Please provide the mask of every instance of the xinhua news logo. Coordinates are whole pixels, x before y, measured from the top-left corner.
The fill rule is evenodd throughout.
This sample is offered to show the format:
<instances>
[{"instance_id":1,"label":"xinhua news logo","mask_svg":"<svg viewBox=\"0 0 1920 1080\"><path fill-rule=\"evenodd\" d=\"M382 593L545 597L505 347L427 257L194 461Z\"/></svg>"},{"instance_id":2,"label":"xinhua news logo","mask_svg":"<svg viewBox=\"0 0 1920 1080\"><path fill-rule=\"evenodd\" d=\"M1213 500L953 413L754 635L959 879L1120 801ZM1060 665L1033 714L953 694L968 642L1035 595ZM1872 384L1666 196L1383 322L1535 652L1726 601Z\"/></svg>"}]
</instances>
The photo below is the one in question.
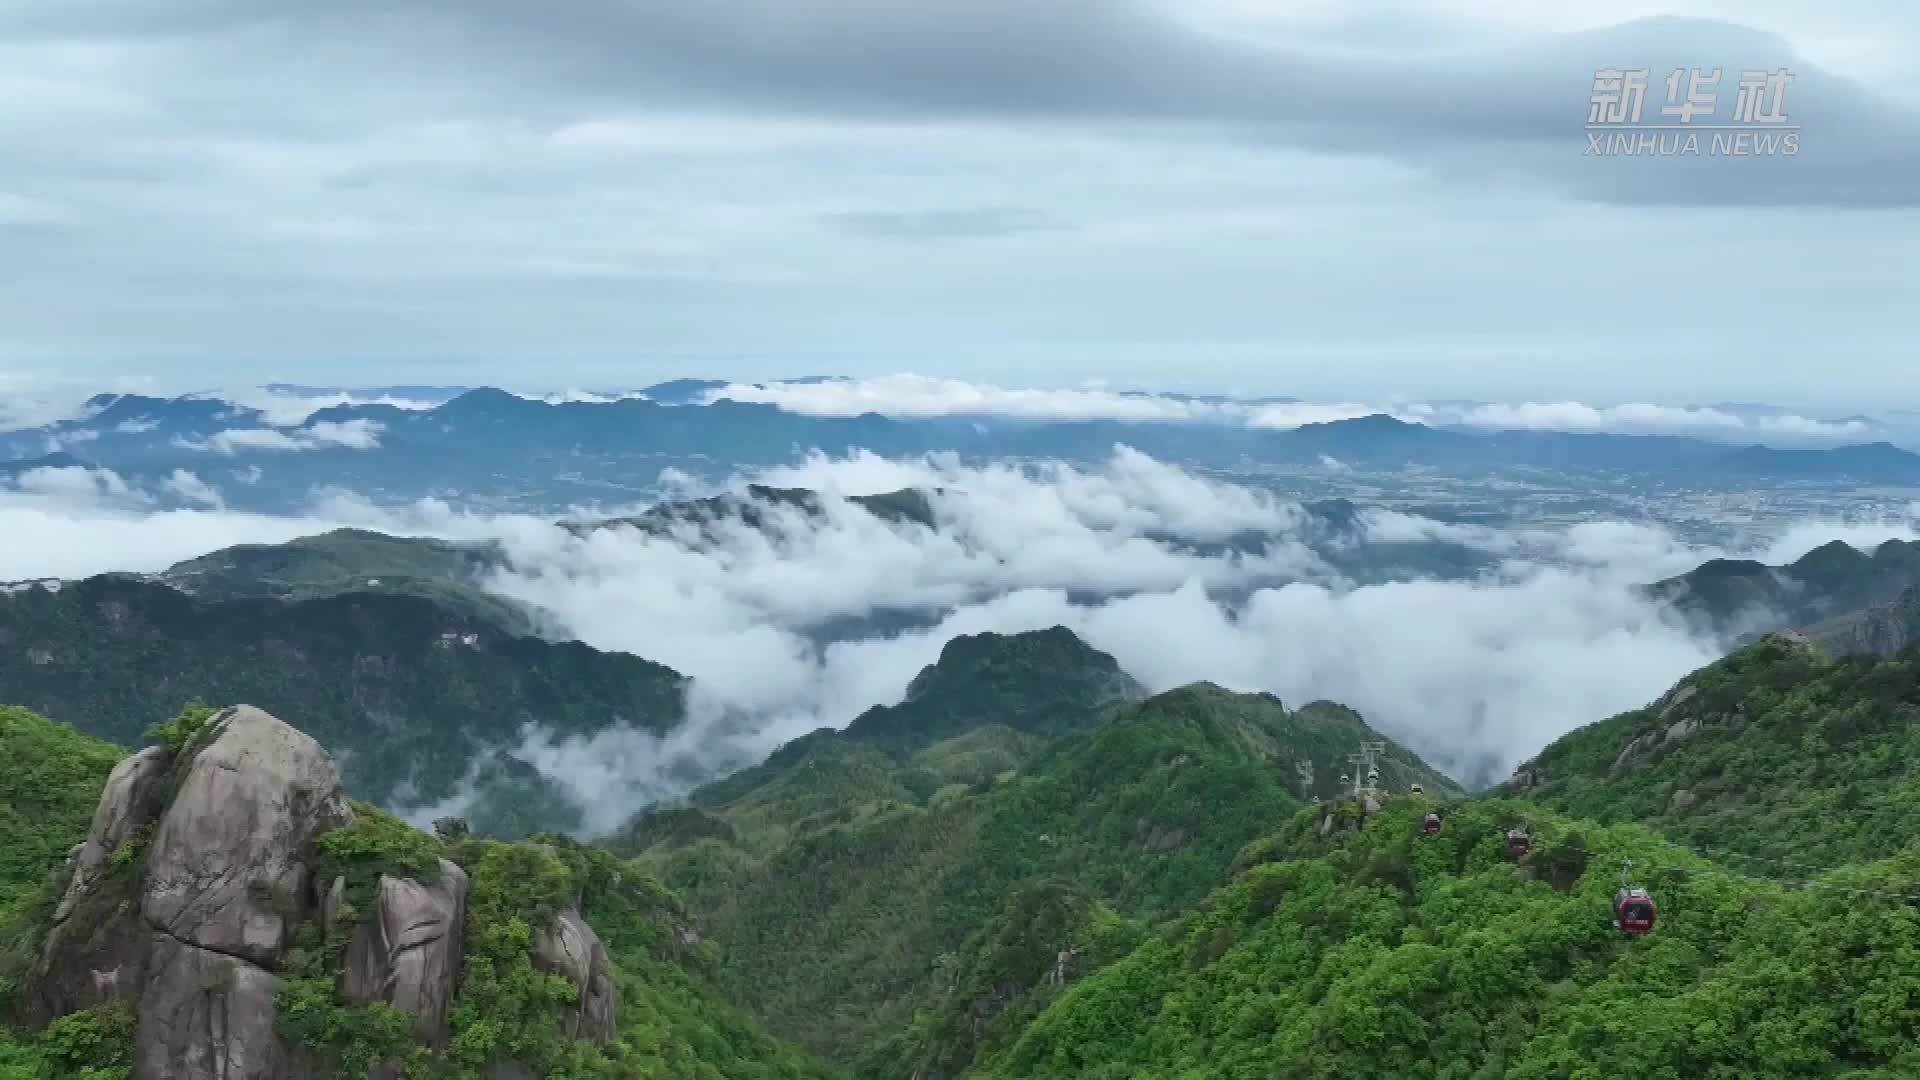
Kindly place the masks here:
<instances>
[{"instance_id":1,"label":"xinhua news logo","mask_svg":"<svg viewBox=\"0 0 1920 1080\"><path fill-rule=\"evenodd\" d=\"M1582 156L1681 156L1790 157L1798 154L1800 127L1790 122L1785 107L1786 91L1794 76L1788 69L1741 71L1730 116L1723 119L1718 114L1722 69L1685 68L1672 70L1664 80L1665 102L1657 119L1642 120L1650 69L1603 68L1596 71L1586 128L1587 146Z\"/></svg>"}]
</instances>

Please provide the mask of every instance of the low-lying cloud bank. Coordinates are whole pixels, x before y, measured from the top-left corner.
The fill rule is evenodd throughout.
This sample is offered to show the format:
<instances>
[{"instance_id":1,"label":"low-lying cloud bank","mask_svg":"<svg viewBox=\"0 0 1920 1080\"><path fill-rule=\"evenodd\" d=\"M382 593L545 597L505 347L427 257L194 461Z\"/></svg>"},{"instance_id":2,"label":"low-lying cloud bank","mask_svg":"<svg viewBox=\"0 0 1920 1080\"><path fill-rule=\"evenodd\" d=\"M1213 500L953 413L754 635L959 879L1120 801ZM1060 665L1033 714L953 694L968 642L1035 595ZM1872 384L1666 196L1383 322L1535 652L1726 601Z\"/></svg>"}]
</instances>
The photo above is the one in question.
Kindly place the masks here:
<instances>
[{"instance_id":1,"label":"low-lying cloud bank","mask_svg":"<svg viewBox=\"0 0 1920 1080\"><path fill-rule=\"evenodd\" d=\"M205 508L154 512L124 481L101 470L50 470L17 478L0 496L0 580L154 569L237 542L278 542L345 524L459 540L499 540L511 559L486 584L555 613L565 634L665 663L694 678L687 726L663 740L624 728L558 742L536 726L517 750L588 811L588 829L609 829L645 803L683 792L700 771L734 768L815 727L843 725L868 706L893 702L954 634L1069 626L1156 691L1204 678L1238 689L1272 691L1291 704L1327 697L1357 707L1377 726L1467 781L1493 780L1566 730L1651 701L1719 648L1635 597L1626 586L1681 572L1721 552L1685 545L1660 528L1616 522L1515 529L1455 525L1373 509L1351 531L1329 532L1299 505L1258 489L1210 479L1123 449L1101 467L966 465L944 454L904 461L857 455L761 472L751 480L827 493L820 515L779 510L759 529L725 521L664 537L616 527L575 535L541 518L477 513L430 499L395 511L339 490L317 498L302 519L223 512L218 487L189 472L168 479ZM1489 557L1491 569L1477 578L1355 585L1342 566L1429 542L1455 544ZM1917 534L1909 519L1876 525L1805 523L1784 534L1754 537L1747 553L1779 563L1835 537L1864 546ZM886 523L839 497L912 487L930 490L935 527Z\"/></svg>"},{"instance_id":2,"label":"low-lying cloud bank","mask_svg":"<svg viewBox=\"0 0 1920 1080\"><path fill-rule=\"evenodd\" d=\"M223 430L203 439L176 437L172 444L182 449L215 453L230 457L245 451L277 451L290 452L326 448L341 448L363 450L378 448L383 425L362 417L346 421L325 421L298 428L256 428Z\"/></svg>"},{"instance_id":3,"label":"low-lying cloud bank","mask_svg":"<svg viewBox=\"0 0 1920 1080\"><path fill-rule=\"evenodd\" d=\"M1437 426L1454 425L1491 430L1524 430L1854 441L1875 433L1881 425L1860 418L1820 419L1763 407L1687 406L1641 403L1595 406L1573 401L1516 403L1363 401L1333 403L1267 399L1246 400L1121 392L1097 387L1055 388L1015 388L907 373L870 379L730 385L705 392L706 400L729 399L767 403L801 414L843 416L872 412L899 417L988 415L1048 419L1106 419L1228 422L1260 428L1285 429L1376 414Z\"/></svg>"}]
</instances>

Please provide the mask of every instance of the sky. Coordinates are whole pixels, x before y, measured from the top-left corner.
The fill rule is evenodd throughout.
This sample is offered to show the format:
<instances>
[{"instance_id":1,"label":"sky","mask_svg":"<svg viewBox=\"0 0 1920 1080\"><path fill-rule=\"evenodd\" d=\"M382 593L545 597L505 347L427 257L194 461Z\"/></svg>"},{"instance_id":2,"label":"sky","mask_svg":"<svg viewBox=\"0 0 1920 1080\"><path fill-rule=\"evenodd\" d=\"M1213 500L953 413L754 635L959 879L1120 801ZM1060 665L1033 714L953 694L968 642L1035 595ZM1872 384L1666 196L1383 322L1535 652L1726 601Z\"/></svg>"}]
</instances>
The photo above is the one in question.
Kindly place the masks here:
<instances>
[{"instance_id":1,"label":"sky","mask_svg":"<svg viewBox=\"0 0 1920 1080\"><path fill-rule=\"evenodd\" d=\"M1920 322L1920 9L1905 0L1625 0L1547 4L1494 0L921 0L706 0L702 4L414 0L0 0L0 389L50 380L132 389L144 381L636 385L680 375L755 380L821 372L873 377L904 371L1017 386L1084 382L1344 401L1442 397L1588 403L1762 400L1823 411L1913 403ZM1593 71L1606 64L1650 67L1647 109L1657 117L1668 67L1723 67L1722 111L1741 69L1791 69L1785 110L1802 131L1798 157L1583 158Z\"/></svg>"}]
</instances>

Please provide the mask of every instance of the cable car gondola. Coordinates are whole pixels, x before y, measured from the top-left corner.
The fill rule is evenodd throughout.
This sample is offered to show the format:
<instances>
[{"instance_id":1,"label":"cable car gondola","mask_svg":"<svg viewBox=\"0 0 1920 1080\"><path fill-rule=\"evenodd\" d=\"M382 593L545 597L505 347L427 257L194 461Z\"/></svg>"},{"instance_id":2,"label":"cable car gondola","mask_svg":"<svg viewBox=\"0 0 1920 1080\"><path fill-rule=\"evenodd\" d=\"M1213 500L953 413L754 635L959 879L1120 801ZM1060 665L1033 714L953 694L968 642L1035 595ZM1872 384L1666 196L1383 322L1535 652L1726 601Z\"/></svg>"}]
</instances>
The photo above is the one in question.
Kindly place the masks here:
<instances>
[{"instance_id":1,"label":"cable car gondola","mask_svg":"<svg viewBox=\"0 0 1920 1080\"><path fill-rule=\"evenodd\" d=\"M1631 860L1623 862L1622 886L1613 897L1614 927L1629 935L1642 935L1650 932L1654 924L1656 907L1653 899L1645 888L1629 884Z\"/></svg>"},{"instance_id":2,"label":"cable car gondola","mask_svg":"<svg viewBox=\"0 0 1920 1080\"><path fill-rule=\"evenodd\" d=\"M1515 858L1524 858L1530 851L1531 842L1529 834L1522 829L1517 828L1508 831L1506 839L1507 848L1509 855Z\"/></svg>"},{"instance_id":3,"label":"cable car gondola","mask_svg":"<svg viewBox=\"0 0 1920 1080\"><path fill-rule=\"evenodd\" d=\"M1428 813L1423 820L1423 831L1427 834L1438 834L1441 830L1441 819L1437 813Z\"/></svg>"},{"instance_id":4,"label":"cable car gondola","mask_svg":"<svg viewBox=\"0 0 1920 1080\"><path fill-rule=\"evenodd\" d=\"M1626 934L1635 935L1645 934L1651 931L1655 917L1655 903L1650 894L1642 887L1627 887L1620 890L1614 895L1615 926Z\"/></svg>"}]
</instances>

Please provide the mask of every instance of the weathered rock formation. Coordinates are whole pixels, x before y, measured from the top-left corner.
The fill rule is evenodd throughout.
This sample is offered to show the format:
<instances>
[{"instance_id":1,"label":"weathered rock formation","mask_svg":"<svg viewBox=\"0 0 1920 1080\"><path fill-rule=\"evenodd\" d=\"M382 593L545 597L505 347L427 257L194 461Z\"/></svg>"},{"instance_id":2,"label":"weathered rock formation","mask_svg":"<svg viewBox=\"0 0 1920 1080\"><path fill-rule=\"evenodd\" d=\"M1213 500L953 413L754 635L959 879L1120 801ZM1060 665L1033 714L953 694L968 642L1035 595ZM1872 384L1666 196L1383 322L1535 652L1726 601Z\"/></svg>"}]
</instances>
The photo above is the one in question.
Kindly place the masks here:
<instances>
[{"instance_id":1,"label":"weathered rock formation","mask_svg":"<svg viewBox=\"0 0 1920 1080\"><path fill-rule=\"evenodd\" d=\"M330 758L315 741L257 708L239 705L217 713L177 756L157 746L128 758L111 772L87 839L68 858L71 875L27 988L30 1018L39 1022L113 1002L132 1008L138 1022L131 1080L324 1080L331 1075L275 1030L275 998L296 929L316 920L333 929L347 910L345 879L314 880L314 839L352 823L353 814ZM468 875L444 859L431 882L383 874L350 931L338 979L338 993L350 1004L384 1003L412 1011L417 1037L438 1051L448 1042L448 1012L462 974ZM568 910L536 936L531 958L537 966L572 980L580 994L561 1020L568 1036L604 1043L614 1036L615 980L606 948L578 912ZM389 1063L374 1066L370 1080L398 1075Z\"/></svg>"},{"instance_id":2,"label":"weathered rock formation","mask_svg":"<svg viewBox=\"0 0 1920 1080\"><path fill-rule=\"evenodd\" d=\"M439 880L429 884L390 875L380 877L371 911L354 932L348 947L339 987L346 998L356 1004L386 1003L415 1013L415 1033L438 1052L446 1045L448 1011L462 966L467 875L453 862L441 859Z\"/></svg>"},{"instance_id":3,"label":"weathered rock formation","mask_svg":"<svg viewBox=\"0 0 1920 1080\"><path fill-rule=\"evenodd\" d=\"M1809 628L1808 635L1823 650L1834 655L1858 655L1893 656L1910 648L1920 640L1920 586L1912 586L1891 602L1823 621Z\"/></svg>"},{"instance_id":4,"label":"weathered rock formation","mask_svg":"<svg viewBox=\"0 0 1920 1080\"><path fill-rule=\"evenodd\" d=\"M154 747L125 759L110 773L94 815L88 839L75 849L68 861L71 875L43 947L41 969L28 997L27 1018L41 1024L61 1015L124 999L140 981L146 962L147 936L137 922L121 915L134 902L134 862L139 857L137 838L156 817L159 786L167 765L164 751Z\"/></svg>"},{"instance_id":5,"label":"weathered rock formation","mask_svg":"<svg viewBox=\"0 0 1920 1080\"><path fill-rule=\"evenodd\" d=\"M218 953L269 967L281 959L309 893L308 855L317 834L349 824L353 818L331 759L314 740L258 709L242 706L223 711L209 722L202 748L188 758L175 795L155 830L146 861L141 914L154 931L196 948Z\"/></svg>"},{"instance_id":6,"label":"weathered rock formation","mask_svg":"<svg viewBox=\"0 0 1920 1080\"><path fill-rule=\"evenodd\" d=\"M38 1020L113 1001L129 1005L137 1015L133 1080L216 1077L222 1080L279 1080L299 1073L273 1027L274 973L309 894L307 856L315 835L353 820L330 759L313 740L258 709L239 705L216 714L175 760L158 746L138 753L117 766L104 789L89 836L72 859L72 873L28 991Z\"/></svg>"},{"instance_id":7,"label":"weathered rock formation","mask_svg":"<svg viewBox=\"0 0 1920 1080\"><path fill-rule=\"evenodd\" d=\"M576 910L561 912L535 939L532 948L534 966L538 969L565 977L575 985L576 1002L563 1010L562 1030L570 1038L604 1044L612 1039L615 1032L615 988L610 957L598 935Z\"/></svg>"}]
</instances>

